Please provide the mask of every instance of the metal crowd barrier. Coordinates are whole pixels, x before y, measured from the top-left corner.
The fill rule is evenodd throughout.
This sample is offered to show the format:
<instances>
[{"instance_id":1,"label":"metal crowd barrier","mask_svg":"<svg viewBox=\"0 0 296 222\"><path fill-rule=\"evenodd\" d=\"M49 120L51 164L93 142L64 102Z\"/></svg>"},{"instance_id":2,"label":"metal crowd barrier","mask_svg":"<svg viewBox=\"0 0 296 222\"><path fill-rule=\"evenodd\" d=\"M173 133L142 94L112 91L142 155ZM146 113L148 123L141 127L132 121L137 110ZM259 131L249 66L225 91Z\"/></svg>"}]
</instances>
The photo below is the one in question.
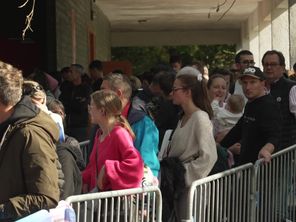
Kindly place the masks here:
<instances>
[{"instance_id":1,"label":"metal crowd barrier","mask_svg":"<svg viewBox=\"0 0 296 222\"><path fill-rule=\"evenodd\" d=\"M280 221L292 222L296 222L296 144L272 155L272 159L270 163L266 164L260 159L254 164L249 163L196 181L191 185L188 200L187 216L181 221L216 222L235 222L239 221L254 222L276 222Z\"/></svg>"},{"instance_id":2,"label":"metal crowd barrier","mask_svg":"<svg viewBox=\"0 0 296 222\"><path fill-rule=\"evenodd\" d=\"M77 222L81 221L86 222L100 221L129 222L145 221L148 222L161 222L162 202L161 192L158 187L146 187L144 188L140 188L94 193L72 196L68 197L66 200L73 208L75 210Z\"/></svg>"},{"instance_id":3,"label":"metal crowd barrier","mask_svg":"<svg viewBox=\"0 0 296 222\"><path fill-rule=\"evenodd\" d=\"M260 222L289 221L296 221L296 180L296 146L292 146L272 155L272 161L268 164L264 164L262 160L258 160L255 165L256 183L256 221Z\"/></svg>"},{"instance_id":4,"label":"metal crowd barrier","mask_svg":"<svg viewBox=\"0 0 296 222\"><path fill-rule=\"evenodd\" d=\"M182 221L196 221L200 222L209 221L227 222L234 221L252 221L249 219L252 214L252 188L253 184L251 182L254 176L253 171L253 165L250 163L245 165L219 173L193 182L190 188L188 199L189 203L187 211L187 218Z\"/></svg>"},{"instance_id":5,"label":"metal crowd barrier","mask_svg":"<svg viewBox=\"0 0 296 222\"><path fill-rule=\"evenodd\" d=\"M88 146L89 144L89 140L87 140L79 143L81 151L82 151L82 154L86 164L89 162L89 156L91 151L89 151Z\"/></svg>"}]
</instances>

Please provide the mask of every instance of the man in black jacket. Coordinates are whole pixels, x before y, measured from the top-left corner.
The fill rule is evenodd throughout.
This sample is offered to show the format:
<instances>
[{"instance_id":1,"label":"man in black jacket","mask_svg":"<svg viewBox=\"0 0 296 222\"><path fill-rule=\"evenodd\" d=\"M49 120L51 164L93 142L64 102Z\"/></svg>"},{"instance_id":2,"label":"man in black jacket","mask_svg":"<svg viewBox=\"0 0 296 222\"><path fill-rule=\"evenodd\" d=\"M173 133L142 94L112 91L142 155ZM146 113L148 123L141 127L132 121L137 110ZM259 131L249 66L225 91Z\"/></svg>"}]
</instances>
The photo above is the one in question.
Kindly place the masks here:
<instances>
[{"instance_id":1,"label":"man in black jacket","mask_svg":"<svg viewBox=\"0 0 296 222\"><path fill-rule=\"evenodd\" d=\"M91 87L86 83L82 80L83 71L83 67L78 64L73 64L70 66L71 72L71 87L67 88L68 89L62 92L59 98L64 105L67 116L66 117L66 133L71 136L72 136L81 142L87 140L88 136L87 134L89 117L88 114L88 105L90 101L90 95L92 91Z\"/></svg>"},{"instance_id":2,"label":"man in black jacket","mask_svg":"<svg viewBox=\"0 0 296 222\"><path fill-rule=\"evenodd\" d=\"M280 128L281 118L278 105L270 95L266 95L265 88L265 77L262 71L256 67L250 67L245 69L241 77L243 91L248 100L243 115L238 122L225 137L221 142L221 145L225 147L230 147L234 144L240 141L241 144L239 160L239 165L250 162L254 162L258 159L263 158L265 162L269 162L271 158L271 155L278 145L280 134Z\"/></svg>"},{"instance_id":3,"label":"man in black jacket","mask_svg":"<svg viewBox=\"0 0 296 222\"><path fill-rule=\"evenodd\" d=\"M270 94L276 101L280 107L280 112L283 118L281 125L282 130L278 148L278 150L286 148L296 143L296 82L295 82L284 77L285 69L285 59L282 53L276 50L272 50L266 52L263 56L262 60L262 64L264 68L264 72L266 75L267 81L267 85L270 90Z\"/></svg>"}]
</instances>

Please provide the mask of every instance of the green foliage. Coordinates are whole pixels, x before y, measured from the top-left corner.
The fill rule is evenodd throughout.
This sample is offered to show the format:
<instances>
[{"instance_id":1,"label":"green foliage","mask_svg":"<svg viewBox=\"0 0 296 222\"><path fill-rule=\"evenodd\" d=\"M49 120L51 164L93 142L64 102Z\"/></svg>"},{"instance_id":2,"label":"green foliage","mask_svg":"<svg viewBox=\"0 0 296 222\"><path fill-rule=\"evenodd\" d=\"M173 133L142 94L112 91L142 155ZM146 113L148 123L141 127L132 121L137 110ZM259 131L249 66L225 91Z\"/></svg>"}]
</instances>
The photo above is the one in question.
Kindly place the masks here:
<instances>
[{"instance_id":1,"label":"green foliage","mask_svg":"<svg viewBox=\"0 0 296 222\"><path fill-rule=\"evenodd\" d=\"M190 46L177 46L147 47L118 47L112 48L112 60L117 60L121 61L126 60L130 61L133 65L133 73L138 75L148 70L155 65L161 63L168 63L171 54L176 54L180 55L182 59L183 65L189 65L192 61L197 60L203 61L209 68L210 70L217 67L221 68L224 67L229 67L233 63L236 49L234 45L192 45Z\"/></svg>"}]
</instances>

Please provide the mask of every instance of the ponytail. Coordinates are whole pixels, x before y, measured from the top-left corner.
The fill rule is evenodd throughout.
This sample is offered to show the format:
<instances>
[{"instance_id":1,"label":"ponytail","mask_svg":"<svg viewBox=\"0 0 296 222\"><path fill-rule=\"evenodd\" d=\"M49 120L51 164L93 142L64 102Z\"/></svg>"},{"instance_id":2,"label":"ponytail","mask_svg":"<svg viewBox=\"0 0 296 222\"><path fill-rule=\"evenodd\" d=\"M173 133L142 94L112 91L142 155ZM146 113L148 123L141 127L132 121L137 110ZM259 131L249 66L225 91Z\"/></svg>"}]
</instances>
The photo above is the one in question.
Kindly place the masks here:
<instances>
[{"instance_id":1,"label":"ponytail","mask_svg":"<svg viewBox=\"0 0 296 222\"><path fill-rule=\"evenodd\" d=\"M130 136L134 139L135 139L135 135L130 125L126 119L121 115L122 107L122 103L120 99L117 94L113 91L109 90L101 90L95 92L91 94L91 99L98 109L99 108L103 108L105 111L107 118L111 118L109 117L115 118L118 123L129 132Z\"/></svg>"},{"instance_id":2,"label":"ponytail","mask_svg":"<svg viewBox=\"0 0 296 222\"><path fill-rule=\"evenodd\" d=\"M134 141L135 139L135 135L130 125L124 116L120 115L118 115L118 120L121 126L127 130L131 136Z\"/></svg>"}]
</instances>

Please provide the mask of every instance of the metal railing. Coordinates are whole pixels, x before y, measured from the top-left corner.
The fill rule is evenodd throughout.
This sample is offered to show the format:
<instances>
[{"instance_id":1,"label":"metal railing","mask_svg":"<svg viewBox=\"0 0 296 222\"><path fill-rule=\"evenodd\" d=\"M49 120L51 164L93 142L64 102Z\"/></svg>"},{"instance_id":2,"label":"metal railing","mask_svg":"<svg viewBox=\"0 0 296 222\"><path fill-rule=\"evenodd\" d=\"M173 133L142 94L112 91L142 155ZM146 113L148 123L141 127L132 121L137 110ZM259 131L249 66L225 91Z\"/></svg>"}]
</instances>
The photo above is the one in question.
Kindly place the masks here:
<instances>
[{"instance_id":1,"label":"metal railing","mask_svg":"<svg viewBox=\"0 0 296 222\"><path fill-rule=\"evenodd\" d=\"M228 222L233 221L251 221L249 219L252 214L252 185L251 180L254 176L253 171L253 164L250 163L245 165L219 173L193 182L190 188L188 199L189 203L187 211L187 218L182 221L196 221L200 222L209 221L217 221L221 222L226 221Z\"/></svg>"},{"instance_id":2,"label":"metal railing","mask_svg":"<svg viewBox=\"0 0 296 222\"><path fill-rule=\"evenodd\" d=\"M188 198L189 207L187 210L187 217L182 221L196 221L200 222L207 221L231 222L242 221L252 221L256 222L275 221L296 221L296 144L272 155L272 159L270 163L264 164L262 160L258 160L255 164L247 164L195 181L191 186ZM115 196L109 197L105 196L108 200L101 201L101 205L107 206L120 203L123 197L116 200ZM89 141L80 143L83 154L86 158L88 150L87 148ZM122 218L123 213L119 206L114 208L121 213L120 220L107 220L110 221L127 221ZM126 205L122 208L135 211L134 205ZM137 216L138 220L145 218L145 221L152 221L152 218L148 219L142 214L143 218ZM90 207L90 203L86 203L82 206L89 211ZM145 199L138 193L136 198L142 201ZM125 198L125 204L132 203L131 199ZM104 209L106 215L110 216L109 210ZM84 219L90 217L90 215L84 215ZM101 198L102 193L99 193L97 197ZM92 217L98 214L93 211ZM94 194L86 194L93 198ZM137 212L148 212L145 210L140 210ZM145 204L138 204L144 207ZM84 221L94 221L92 220L81 220ZM121 191L111 191L115 193ZM141 192L145 189L140 188ZM136 220L127 220L130 221L138 221ZM161 200L161 194L159 193L160 198Z\"/></svg>"},{"instance_id":3,"label":"metal railing","mask_svg":"<svg viewBox=\"0 0 296 222\"><path fill-rule=\"evenodd\" d=\"M86 164L89 162L89 157L91 150L90 152L88 147L89 145L89 140L87 140L79 143L81 151L82 151L83 159L84 159Z\"/></svg>"},{"instance_id":4,"label":"metal railing","mask_svg":"<svg viewBox=\"0 0 296 222\"><path fill-rule=\"evenodd\" d=\"M296 221L295 209L296 205L296 185L295 181L296 177L296 146L292 146L276 153L272 155L272 159L270 163L266 164L261 160L258 160L255 164L256 186L256 220L261 222L266 221L270 222L277 221Z\"/></svg>"},{"instance_id":5,"label":"metal railing","mask_svg":"<svg viewBox=\"0 0 296 222\"><path fill-rule=\"evenodd\" d=\"M272 159L270 163L266 164L260 159L254 164L249 163L193 182L190 188L188 199L187 217L182 220L184 221L212 222L216 221L223 222L229 222L246 221L259 222L296 221L296 144L272 155Z\"/></svg>"},{"instance_id":6,"label":"metal railing","mask_svg":"<svg viewBox=\"0 0 296 222\"><path fill-rule=\"evenodd\" d=\"M85 222L102 221L121 221L128 222L146 221L161 222L162 203L162 199L160 191L158 187L147 187L143 188L139 188L104 192L92 193L68 197L66 201L72 206L76 213L77 222L81 221Z\"/></svg>"}]
</instances>

